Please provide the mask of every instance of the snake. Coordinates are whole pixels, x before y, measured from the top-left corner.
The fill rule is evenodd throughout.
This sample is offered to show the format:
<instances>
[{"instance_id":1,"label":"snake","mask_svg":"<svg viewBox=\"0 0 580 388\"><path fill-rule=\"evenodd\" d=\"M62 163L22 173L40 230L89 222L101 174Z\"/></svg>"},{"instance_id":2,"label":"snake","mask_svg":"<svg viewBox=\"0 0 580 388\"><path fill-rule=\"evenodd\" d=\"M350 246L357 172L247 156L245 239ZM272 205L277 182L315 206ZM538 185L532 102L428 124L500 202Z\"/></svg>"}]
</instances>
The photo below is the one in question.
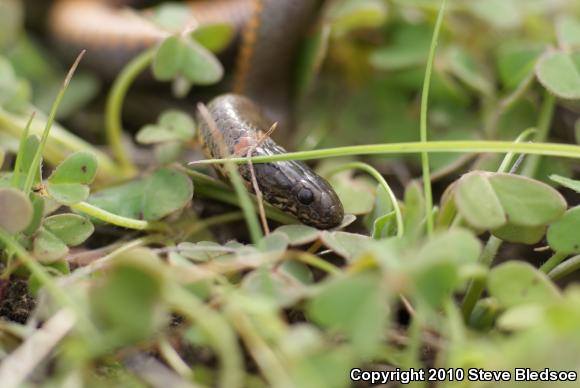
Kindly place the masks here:
<instances>
[{"instance_id":1,"label":"snake","mask_svg":"<svg viewBox=\"0 0 580 388\"><path fill-rule=\"evenodd\" d=\"M321 0L198 0L186 2L197 25L208 25L216 23L229 23L237 30L240 42L238 50L236 71L231 89L228 93L218 95L207 104L209 118L198 113L196 119L202 150L207 158L259 156L286 153L284 149L266 134L278 122L287 125L291 101L291 89L293 62L303 34L313 22L320 7ZM57 46L72 54L86 48L88 65L105 75L113 75L139 53L158 44L171 34L132 12L127 12L127 7L134 5L131 0L57 0L50 10L49 28ZM239 164L237 168L248 190L254 192L252 172L265 201L278 208L293 215L302 223L320 229L336 228L343 221L344 207L330 183L299 160L253 164L253 172L248 164ZM223 179L227 178L223 168L216 168Z\"/></svg>"}]
</instances>

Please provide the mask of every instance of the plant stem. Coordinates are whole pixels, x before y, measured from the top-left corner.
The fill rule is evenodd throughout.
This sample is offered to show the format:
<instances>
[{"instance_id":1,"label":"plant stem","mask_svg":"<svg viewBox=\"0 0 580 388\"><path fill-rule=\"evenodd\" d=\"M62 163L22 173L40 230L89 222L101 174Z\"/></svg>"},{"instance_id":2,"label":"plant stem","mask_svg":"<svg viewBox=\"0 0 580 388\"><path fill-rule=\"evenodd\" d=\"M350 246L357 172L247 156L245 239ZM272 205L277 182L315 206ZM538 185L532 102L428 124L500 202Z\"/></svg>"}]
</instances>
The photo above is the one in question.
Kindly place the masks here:
<instances>
[{"instance_id":1,"label":"plant stem","mask_svg":"<svg viewBox=\"0 0 580 388\"><path fill-rule=\"evenodd\" d=\"M462 313L465 321L468 321L471 314L485 287L486 282L485 278L478 278L472 280L469 285L463 300L462 307ZM487 242L478 260L478 262L487 268L490 267L503 241L492 235Z\"/></svg>"},{"instance_id":2,"label":"plant stem","mask_svg":"<svg viewBox=\"0 0 580 388\"><path fill-rule=\"evenodd\" d=\"M131 60L123 69L119 74L114 83L107 98L105 114L105 122L107 139L112 151L113 155L120 165L122 171L125 176L131 176L135 173L136 169L128 154L123 146L122 139L123 130L122 125L122 112L123 102L130 87L137 77L146 70L148 66L152 63L156 49L149 49Z\"/></svg>"},{"instance_id":3,"label":"plant stem","mask_svg":"<svg viewBox=\"0 0 580 388\"><path fill-rule=\"evenodd\" d=\"M339 268L325 260L322 259L315 255L308 253L299 251L297 252L292 252L292 256L298 260L313 267L317 268L331 275L335 276L340 274L343 272Z\"/></svg>"},{"instance_id":4,"label":"plant stem","mask_svg":"<svg viewBox=\"0 0 580 388\"><path fill-rule=\"evenodd\" d=\"M339 147L308 151L294 152L264 156L256 156L251 158L253 163L261 163L292 160L309 160L336 157L384 154L382 155L399 154L407 154L424 152L437 153L455 153L478 152L498 153L513 152L521 154L530 154L561 157L566 158L580 159L580 146L572 144L546 143L517 143L506 141L484 141L460 140L458 141L430 141L425 143L419 142L391 143ZM224 163L227 159L207 159L189 163L193 165L206 165ZM233 163L240 164L247 163L248 158L232 158L227 160Z\"/></svg>"},{"instance_id":5,"label":"plant stem","mask_svg":"<svg viewBox=\"0 0 580 388\"><path fill-rule=\"evenodd\" d=\"M337 167L330 170L326 175L330 176L344 170L359 169L366 172L378 181L378 182L388 194L395 213L397 224L397 237L402 237L404 233L404 224L401 211L396 197L389 185L384 178L375 168L368 164L360 162L352 162Z\"/></svg>"},{"instance_id":6,"label":"plant stem","mask_svg":"<svg viewBox=\"0 0 580 388\"><path fill-rule=\"evenodd\" d=\"M129 229L142 230L147 230L158 229L159 224L141 220L133 219L121 216L115 214L99 208L86 202L81 202L70 206L71 208L107 223Z\"/></svg>"},{"instance_id":7,"label":"plant stem","mask_svg":"<svg viewBox=\"0 0 580 388\"><path fill-rule=\"evenodd\" d=\"M577 255L561 263L548 273L548 276L553 280L557 280L563 277L580 269L580 255Z\"/></svg>"},{"instance_id":8,"label":"plant stem","mask_svg":"<svg viewBox=\"0 0 580 388\"><path fill-rule=\"evenodd\" d=\"M76 59L69 71L52 105L38 148L30 165L23 188L23 192L27 194L30 192L34 180L38 171L39 171L44 147L46 143L56 116L59 107L74 73L86 51L84 49Z\"/></svg>"},{"instance_id":9,"label":"plant stem","mask_svg":"<svg viewBox=\"0 0 580 388\"><path fill-rule=\"evenodd\" d=\"M560 252L556 252L539 268L539 270L545 273L549 273L565 259L568 255L564 253Z\"/></svg>"},{"instance_id":10,"label":"plant stem","mask_svg":"<svg viewBox=\"0 0 580 388\"><path fill-rule=\"evenodd\" d=\"M420 120L420 139L422 143L428 143L427 128L427 118L429 93L433 64L440 31L445 10L446 0L443 0L440 7L433 34L428 58L425 73L421 99ZM432 235L434 228L433 209L433 202L431 182L430 172L429 155L426 151L421 153L423 182L425 197L425 207L427 234Z\"/></svg>"},{"instance_id":11,"label":"plant stem","mask_svg":"<svg viewBox=\"0 0 580 388\"><path fill-rule=\"evenodd\" d=\"M20 175L20 171L23 157L24 157L24 152L25 146L27 142L31 125L36 114L36 112L32 112L28 120L23 133L21 137L18 151L13 171L12 181L11 183L13 188L19 186ZM22 190L24 187L17 187Z\"/></svg>"},{"instance_id":12,"label":"plant stem","mask_svg":"<svg viewBox=\"0 0 580 388\"><path fill-rule=\"evenodd\" d=\"M537 131L534 141L539 142L544 142L547 138L553 117L555 105L555 96L546 90L545 92L544 99L540 112L538 120ZM535 176L537 170L541 160L540 155L533 155L528 157L520 175L531 177Z\"/></svg>"}]
</instances>

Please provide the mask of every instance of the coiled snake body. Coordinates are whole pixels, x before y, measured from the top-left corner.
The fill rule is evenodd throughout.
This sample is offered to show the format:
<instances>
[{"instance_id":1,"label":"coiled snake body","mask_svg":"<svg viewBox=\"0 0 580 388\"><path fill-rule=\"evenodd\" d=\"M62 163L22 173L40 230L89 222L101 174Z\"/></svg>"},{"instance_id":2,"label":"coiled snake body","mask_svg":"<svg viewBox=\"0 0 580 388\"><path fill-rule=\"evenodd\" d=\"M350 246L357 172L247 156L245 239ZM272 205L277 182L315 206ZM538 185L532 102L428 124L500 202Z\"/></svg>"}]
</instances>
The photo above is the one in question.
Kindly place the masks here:
<instances>
[{"instance_id":1,"label":"coiled snake body","mask_svg":"<svg viewBox=\"0 0 580 388\"><path fill-rule=\"evenodd\" d=\"M245 156L251 148L253 156L287 152L269 138L260 137L274 124L260 107L279 120L284 120L290 105L290 90L292 63L301 35L310 23L319 5L317 0L206 0L188 2L197 24L229 22L242 31L242 39L233 89L234 93L216 97L207 106L219 132L219 139L204 118L198 115L198 124L204 151L208 158L225 158L224 151L234 156ZM59 0L52 8L50 21L51 31L56 40L70 52L77 52L84 47L88 50L87 58L94 68L110 74L116 72L137 53L154 45L170 34L147 22L123 12L119 5L126 5L130 0ZM340 200L328 182L314 172L302 162L289 161L283 162L256 164L254 168L259 187L267 202L296 216L301 222L322 229L335 227L342 221L344 213ZM249 167L241 164L238 170L251 190Z\"/></svg>"}]
</instances>

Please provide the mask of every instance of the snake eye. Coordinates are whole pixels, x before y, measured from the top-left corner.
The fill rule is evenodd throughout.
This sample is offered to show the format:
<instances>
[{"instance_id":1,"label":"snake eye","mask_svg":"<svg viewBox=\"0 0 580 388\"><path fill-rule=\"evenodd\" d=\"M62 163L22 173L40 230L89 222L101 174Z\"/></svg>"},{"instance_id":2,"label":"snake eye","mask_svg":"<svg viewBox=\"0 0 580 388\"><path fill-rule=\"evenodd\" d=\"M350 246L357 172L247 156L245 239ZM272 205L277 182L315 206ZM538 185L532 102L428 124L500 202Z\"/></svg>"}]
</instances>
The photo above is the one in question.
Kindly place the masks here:
<instances>
[{"instance_id":1,"label":"snake eye","mask_svg":"<svg viewBox=\"0 0 580 388\"><path fill-rule=\"evenodd\" d=\"M306 188L304 188L299 191L298 195L298 199L302 204L307 205L308 205L313 202L314 198L314 196L311 190Z\"/></svg>"}]
</instances>

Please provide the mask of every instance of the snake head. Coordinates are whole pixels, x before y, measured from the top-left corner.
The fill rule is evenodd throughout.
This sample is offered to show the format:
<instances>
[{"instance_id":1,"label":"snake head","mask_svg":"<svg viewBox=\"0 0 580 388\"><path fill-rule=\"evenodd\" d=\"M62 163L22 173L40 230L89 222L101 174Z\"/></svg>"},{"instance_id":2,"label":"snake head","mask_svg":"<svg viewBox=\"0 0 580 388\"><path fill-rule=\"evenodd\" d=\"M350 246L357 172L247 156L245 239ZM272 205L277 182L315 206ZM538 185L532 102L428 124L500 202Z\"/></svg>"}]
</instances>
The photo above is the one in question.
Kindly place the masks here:
<instances>
[{"instance_id":1,"label":"snake head","mask_svg":"<svg viewBox=\"0 0 580 388\"><path fill-rule=\"evenodd\" d=\"M342 203L329 183L303 163L298 161L285 161L272 163L255 164L254 168L259 187L266 201L279 208L296 216L303 223L321 229L329 229L337 226L342 222L344 215ZM266 155L278 152L280 147L271 144L257 150L256 154ZM242 177L250 174L247 166L239 166Z\"/></svg>"}]
</instances>

